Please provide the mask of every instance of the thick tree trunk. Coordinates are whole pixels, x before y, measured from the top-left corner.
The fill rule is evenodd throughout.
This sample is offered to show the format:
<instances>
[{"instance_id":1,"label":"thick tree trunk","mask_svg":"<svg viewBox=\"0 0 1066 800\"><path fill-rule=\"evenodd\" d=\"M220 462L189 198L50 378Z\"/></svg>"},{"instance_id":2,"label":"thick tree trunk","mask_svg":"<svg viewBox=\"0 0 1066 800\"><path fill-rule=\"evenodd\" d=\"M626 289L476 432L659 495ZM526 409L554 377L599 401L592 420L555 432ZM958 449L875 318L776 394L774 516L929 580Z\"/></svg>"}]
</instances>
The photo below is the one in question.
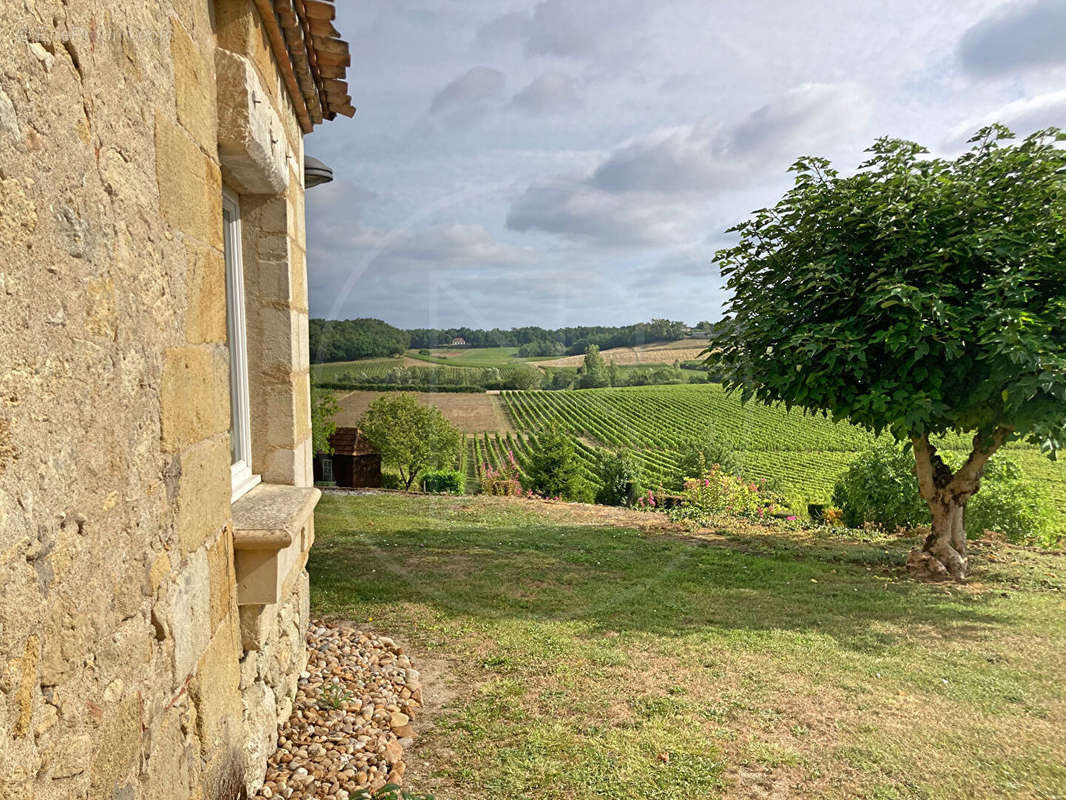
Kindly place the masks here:
<instances>
[{"instance_id":1,"label":"thick tree trunk","mask_svg":"<svg viewBox=\"0 0 1066 800\"><path fill-rule=\"evenodd\" d=\"M921 548L913 551L908 560L908 568L915 577L936 580L964 580L968 572L967 544L964 523L965 505L954 498L948 497L945 502L939 499L929 503L932 516L932 528Z\"/></svg>"},{"instance_id":2,"label":"thick tree trunk","mask_svg":"<svg viewBox=\"0 0 1066 800\"><path fill-rule=\"evenodd\" d=\"M964 522L965 507L969 500L979 489L984 467L988 460L1011 434L1011 428L1000 427L990 434L977 434L974 438L973 450L964 465L955 474L948 468L926 436L912 436L919 490L929 506L932 517L932 529L921 547L912 551L907 562L908 570L916 577L935 580L964 580L968 573L967 543Z\"/></svg>"}]
</instances>

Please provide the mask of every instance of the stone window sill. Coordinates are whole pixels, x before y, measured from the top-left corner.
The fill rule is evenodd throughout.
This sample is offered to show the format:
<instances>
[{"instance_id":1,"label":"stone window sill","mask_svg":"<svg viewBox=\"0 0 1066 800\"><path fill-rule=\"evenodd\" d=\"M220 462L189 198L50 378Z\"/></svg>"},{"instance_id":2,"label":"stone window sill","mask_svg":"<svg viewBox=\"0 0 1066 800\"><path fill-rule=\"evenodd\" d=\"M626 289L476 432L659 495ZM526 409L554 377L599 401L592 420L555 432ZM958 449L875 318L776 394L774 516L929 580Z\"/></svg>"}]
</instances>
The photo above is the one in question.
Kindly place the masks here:
<instances>
[{"instance_id":1,"label":"stone window sill","mask_svg":"<svg viewBox=\"0 0 1066 800\"><path fill-rule=\"evenodd\" d=\"M320 489L267 484L259 484L232 505L233 535L237 583L238 605L264 605L278 602L288 578L297 565L302 567L304 555L311 546L312 530L308 523L321 494Z\"/></svg>"}]
</instances>

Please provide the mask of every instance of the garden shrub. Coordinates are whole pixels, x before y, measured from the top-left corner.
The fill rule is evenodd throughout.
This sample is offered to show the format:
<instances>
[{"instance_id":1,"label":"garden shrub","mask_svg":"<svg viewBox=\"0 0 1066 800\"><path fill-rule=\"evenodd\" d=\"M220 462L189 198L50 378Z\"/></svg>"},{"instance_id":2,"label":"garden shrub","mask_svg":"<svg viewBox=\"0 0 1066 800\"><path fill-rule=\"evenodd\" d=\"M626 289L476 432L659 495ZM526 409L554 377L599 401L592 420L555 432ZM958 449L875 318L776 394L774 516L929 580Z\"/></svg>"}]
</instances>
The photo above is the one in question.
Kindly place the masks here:
<instances>
[{"instance_id":1,"label":"garden shrub","mask_svg":"<svg viewBox=\"0 0 1066 800\"><path fill-rule=\"evenodd\" d=\"M741 474L741 466L735 454L735 448L732 442L708 429L700 438L690 440L682 444L678 466L682 476L686 478L705 475L708 470L715 465L719 466L723 472L730 474Z\"/></svg>"},{"instance_id":2,"label":"garden shrub","mask_svg":"<svg viewBox=\"0 0 1066 800\"><path fill-rule=\"evenodd\" d=\"M481 492L496 496L520 496L524 492L519 478L521 470L514 457L513 453L509 451L506 460L498 469L487 463L483 465L481 481Z\"/></svg>"},{"instance_id":3,"label":"garden shrub","mask_svg":"<svg viewBox=\"0 0 1066 800\"><path fill-rule=\"evenodd\" d=\"M853 463L834 490L833 503L842 510L844 523L849 527L859 527L866 523L873 523L885 529L912 528L930 523L929 508L919 494L914 469L914 458L911 451L887 444L863 454ZM1053 546L1061 542L1063 534L1055 528L1056 514L1053 502L1044 488L1028 480L1018 464L1002 454L996 454L985 466L980 488L967 504L964 519L968 538L980 537L986 530L1000 533L1013 543ZM961 460L956 454L942 451L941 455L951 469L960 466Z\"/></svg>"},{"instance_id":4,"label":"garden shrub","mask_svg":"<svg viewBox=\"0 0 1066 800\"><path fill-rule=\"evenodd\" d=\"M403 482L401 478L397 473L388 471L383 471L381 477L381 488L395 490L403 489Z\"/></svg>"},{"instance_id":5,"label":"garden shrub","mask_svg":"<svg viewBox=\"0 0 1066 800\"><path fill-rule=\"evenodd\" d=\"M429 493L440 493L463 494L465 490L465 474L456 470L443 469L422 473L421 482L423 491Z\"/></svg>"},{"instance_id":6,"label":"garden shrub","mask_svg":"<svg viewBox=\"0 0 1066 800\"><path fill-rule=\"evenodd\" d=\"M985 467L981 489L967 504L964 520L968 538L980 537L986 530L1004 535L1009 542L1049 547L1062 543L1062 532L1056 529L1056 511L1053 501L1045 489L1028 480L1017 463L1002 457L993 457Z\"/></svg>"},{"instance_id":7,"label":"garden shrub","mask_svg":"<svg viewBox=\"0 0 1066 800\"><path fill-rule=\"evenodd\" d=\"M598 485L594 500L598 504L616 506L633 506L642 492L642 472L639 464L630 451L624 450L619 452L599 452L594 471L595 478Z\"/></svg>"},{"instance_id":8,"label":"garden shrub","mask_svg":"<svg viewBox=\"0 0 1066 800\"><path fill-rule=\"evenodd\" d=\"M774 503L760 490L759 485L738 476L729 474L716 464L700 478L686 478L681 495L683 514L692 514L691 509L695 509L703 515L723 514L759 519L773 514L776 508Z\"/></svg>"},{"instance_id":9,"label":"garden shrub","mask_svg":"<svg viewBox=\"0 0 1066 800\"><path fill-rule=\"evenodd\" d=\"M854 528L862 527L866 523L872 523L890 531L899 528L910 528L929 524L930 516L927 505L918 493L914 457L912 453L892 444L885 444L861 454L847 470L835 487L832 500L834 506L842 509L844 525Z\"/></svg>"}]
</instances>

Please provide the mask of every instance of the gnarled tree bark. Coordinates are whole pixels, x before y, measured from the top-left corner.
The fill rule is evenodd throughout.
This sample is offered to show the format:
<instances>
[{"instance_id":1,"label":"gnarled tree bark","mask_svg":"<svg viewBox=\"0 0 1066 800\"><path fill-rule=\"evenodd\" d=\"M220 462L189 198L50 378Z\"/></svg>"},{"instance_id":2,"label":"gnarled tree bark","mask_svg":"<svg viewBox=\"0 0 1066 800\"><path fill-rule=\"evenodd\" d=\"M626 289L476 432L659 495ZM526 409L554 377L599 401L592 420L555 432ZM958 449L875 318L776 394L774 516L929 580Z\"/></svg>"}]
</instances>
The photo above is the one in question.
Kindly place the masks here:
<instances>
[{"instance_id":1,"label":"gnarled tree bark","mask_svg":"<svg viewBox=\"0 0 1066 800\"><path fill-rule=\"evenodd\" d=\"M1002 445L1011 432L1011 428L999 427L990 434L979 433L974 437L972 450L965 464L955 473L946 465L926 435L912 436L920 494L929 506L932 518L932 529L921 547L911 551L907 566L913 576L936 580L964 580L968 572L967 540L964 522L965 508L970 498L978 492L985 465L989 459Z\"/></svg>"}]
</instances>

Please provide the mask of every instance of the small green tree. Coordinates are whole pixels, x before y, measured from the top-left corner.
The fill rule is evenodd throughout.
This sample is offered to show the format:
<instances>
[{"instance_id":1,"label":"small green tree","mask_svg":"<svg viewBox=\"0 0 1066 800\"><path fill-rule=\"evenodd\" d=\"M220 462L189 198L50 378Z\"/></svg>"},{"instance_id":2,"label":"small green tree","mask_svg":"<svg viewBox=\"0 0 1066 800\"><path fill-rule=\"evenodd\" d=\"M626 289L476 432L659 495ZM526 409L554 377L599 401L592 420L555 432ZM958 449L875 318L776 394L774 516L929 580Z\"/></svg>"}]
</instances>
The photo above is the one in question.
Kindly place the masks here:
<instances>
[{"instance_id":1,"label":"small green tree","mask_svg":"<svg viewBox=\"0 0 1066 800\"><path fill-rule=\"evenodd\" d=\"M521 482L524 488L550 498L559 497L569 500L586 500L592 492L582 477L581 465L577 457L574 439L555 422L548 424L538 432L525 463L525 475Z\"/></svg>"},{"instance_id":2,"label":"small green tree","mask_svg":"<svg viewBox=\"0 0 1066 800\"><path fill-rule=\"evenodd\" d=\"M594 473L597 485L595 500L597 504L616 506L624 505L629 506L633 505L642 492L642 471L639 464L630 451L624 450L617 452L599 451Z\"/></svg>"},{"instance_id":3,"label":"small green tree","mask_svg":"<svg viewBox=\"0 0 1066 800\"><path fill-rule=\"evenodd\" d=\"M397 468L405 490L409 490L420 472L428 468L440 469L453 466L458 458L462 444L462 433L443 416L437 407L420 405L415 397L405 393L392 394L386 393L373 400L361 420L359 426L366 438L381 455L383 462Z\"/></svg>"},{"instance_id":4,"label":"small green tree","mask_svg":"<svg viewBox=\"0 0 1066 800\"><path fill-rule=\"evenodd\" d=\"M739 475L743 471L733 443L726 438L715 433L714 429L708 428L701 436L682 443L678 465L682 478L702 478L707 471L717 463L726 474Z\"/></svg>"},{"instance_id":5,"label":"small green tree","mask_svg":"<svg viewBox=\"0 0 1066 800\"><path fill-rule=\"evenodd\" d=\"M795 162L796 184L779 203L735 227L740 242L716 255L732 293L727 321L712 334L707 362L723 368L726 386L767 403L778 402L892 434L913 447L919 492L930 508L933 530L908 562L913 574L962 580L968 568L963 510L979 489L985 463L1007 442L1024 437L1053 456L1066 440L1066 214L1066 133L1050 128L1011 145L1011 131L998 125L983 129L971 140L972 148L956 159L930 158L919 144L886 138L877 141L857 173L842 178L825 159L805 158ZM972 436L972 451L956 470L942 460L930 438L953 433Z\"/></svg>"},{"instance_id":6,"label":"small green tree","mask_svg":"<svg viewBox=\"0 0 1066 800\"><path fill-rule=\"evenodd\" d=\"M312 407L311 412L312 434L312 445L314 454L323 453L329 454L333 452L330 442L330 438L336 430L335 418L340 409L335 396L333 392L312 387Z\"/></svg>"},{"instance_id":7,"label":"small green tree","mask_svg":"<svg viewBox=\"0 0 1066 800\"><path fill-rule=\"evenodd\" d=\"M579 381L579 388L601 388L609 385L609 377L605 361L597 345L589 345L586 349L584 357L584 371Z\"/></svg>"},{"instance_id":8,"label":"small green tree","mask_svg":"<svg viewBox=\"0 0 1066 800\"><path fill-rule=\"evenodd\" d=\"M612 357L607 368L608 382L611 387L621 386L621 377L619 368Z\"/></svg>"}]
</instances>

